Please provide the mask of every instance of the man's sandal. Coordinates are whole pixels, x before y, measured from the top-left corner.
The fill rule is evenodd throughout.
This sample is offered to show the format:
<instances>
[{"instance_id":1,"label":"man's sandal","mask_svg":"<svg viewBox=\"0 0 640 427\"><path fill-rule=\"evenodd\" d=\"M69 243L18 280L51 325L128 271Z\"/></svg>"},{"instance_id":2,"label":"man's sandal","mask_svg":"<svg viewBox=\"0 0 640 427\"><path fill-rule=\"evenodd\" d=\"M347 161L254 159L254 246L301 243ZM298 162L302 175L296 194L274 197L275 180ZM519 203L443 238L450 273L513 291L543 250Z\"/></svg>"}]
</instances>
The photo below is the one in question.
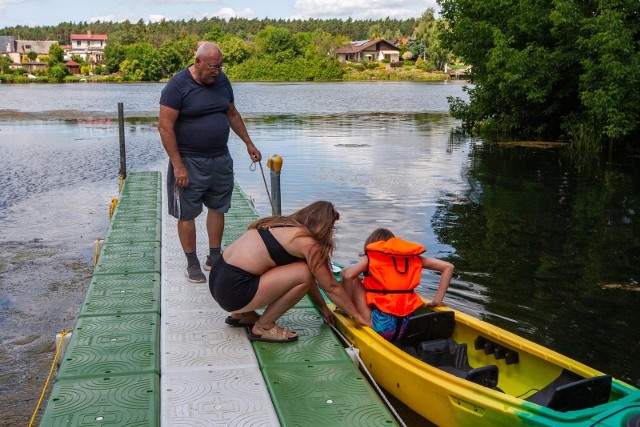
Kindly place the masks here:
<instances>
[{"instance_id":1,"label":"man's sandal","mask_svg":"<svg viewBox=\"0 0 640 427\"><path fill-rule=\"evenodd\" d=\"M256 323L253 327L263 332L259 335L255 334L252 328L249 332L249 337L248 335L250 341L258 341L280 343L293 342L298 340L298 335L288 329L281 327L274 323L270 328L261 327ZM291 332L295 334L294 336L290 336Z\"/></svg>"},{"instance_id":2,"label":"man's sandal","mask_svg":"<svg viewBox=\"0 0 640 427\"><path fill-rule=\"evenodd\" d=\"M239 317L235 318L230 315L225 320L225 324L235 327L242 327L253 326L257 322L260 317L261 316L254 311L253 312L239 313Z\"/></svg>"}]
</instances>

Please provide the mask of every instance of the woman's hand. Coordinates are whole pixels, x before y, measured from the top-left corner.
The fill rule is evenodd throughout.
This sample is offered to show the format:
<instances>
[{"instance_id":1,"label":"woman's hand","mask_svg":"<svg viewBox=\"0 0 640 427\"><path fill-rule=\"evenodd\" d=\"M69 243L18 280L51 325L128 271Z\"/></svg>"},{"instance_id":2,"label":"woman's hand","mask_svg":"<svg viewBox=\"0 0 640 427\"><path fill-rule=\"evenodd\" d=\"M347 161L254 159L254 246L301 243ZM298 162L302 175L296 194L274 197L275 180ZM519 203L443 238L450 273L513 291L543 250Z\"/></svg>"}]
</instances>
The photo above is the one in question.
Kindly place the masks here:
<instances>
[{"instance_id":1,"label":"woman's hand","mask_svg":"<svg viewBox=\"0 0 640 427\"><path fill-rule=\"evenodd\" d=\"M353 320L360 326L365 326L372 327L372 323L370 318L368 319L363 316L359 313L357 313L357 316L353 317L352 315Z\"/></svg>"},{"instance_id":2,"label":"woman's hand","mask_svg":"<svg viewBox=\"0 0 640 427\"><path fill-rule=\"evenodd\" d=\"M333 314L329 308L325 305L321 308L321 313L327 323L331 326L335 326L335 319Z\"/></svg>"}]
</instances>

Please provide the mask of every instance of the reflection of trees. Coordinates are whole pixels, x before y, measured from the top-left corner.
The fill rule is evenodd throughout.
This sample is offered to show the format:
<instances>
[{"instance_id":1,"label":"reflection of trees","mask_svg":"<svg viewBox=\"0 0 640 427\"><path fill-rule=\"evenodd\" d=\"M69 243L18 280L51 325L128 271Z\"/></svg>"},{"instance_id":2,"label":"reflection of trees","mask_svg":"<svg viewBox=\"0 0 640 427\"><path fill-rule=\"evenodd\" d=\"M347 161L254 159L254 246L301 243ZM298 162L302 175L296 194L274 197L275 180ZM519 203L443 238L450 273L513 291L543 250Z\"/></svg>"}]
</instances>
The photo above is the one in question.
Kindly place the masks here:
<instances>
[{"instance_id":1,"label":"reflection of trees","mask_svg":"<svg viewBox=\"0 0 640 427\"><path fill-rule=\"evenodd\" d=\"M634 289L640 276L640 224L636 216L640 211L640 201L638 165L611 166L596 177L582 178L562 151L484 146L473 151L467 174L469 187L466 194L443 204L435 213L433 227L440 241L454 247L456 252L450 257L462 279L483 285L489 294L487 311L501 316L490 321L585 362L594 359L594 365L603 370L624 372L640 377L640 370L629 355L640 352L640 343L628 339L640 336L640 324L635 313L640 302L640 292L616 289L617 284ZM519 326L503 321L504 316L521 322ZM626 355L614 355L616 349L624 349Z\"/></svg>"}]
</instances>

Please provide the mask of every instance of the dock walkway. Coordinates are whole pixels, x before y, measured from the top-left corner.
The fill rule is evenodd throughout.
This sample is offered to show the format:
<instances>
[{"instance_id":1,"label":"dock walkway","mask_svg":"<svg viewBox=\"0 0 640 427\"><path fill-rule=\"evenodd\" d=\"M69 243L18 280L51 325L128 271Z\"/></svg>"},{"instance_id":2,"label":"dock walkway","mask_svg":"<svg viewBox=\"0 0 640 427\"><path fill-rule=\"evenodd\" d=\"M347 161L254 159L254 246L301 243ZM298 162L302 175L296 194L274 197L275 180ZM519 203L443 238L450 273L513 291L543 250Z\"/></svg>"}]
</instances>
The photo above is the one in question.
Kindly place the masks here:
<instances>
[{"instance_id":1,"label":"dock walkway","mask_svg":"<svg viewBox=\"0 0 640 427\"><path fill-rule=\"evenodd\" d=\"M157 172L130 173L125 182L84 303L61 365L40 426L332 426L396 426L396 422L342 347L309 298L305 297L280 320L282 324L296 331L301 338L295 343L279 344L248 341L244 328L234 328L223 323L227 314L211 297L207 284L189 283L184 276L185 259L178 240L175 220L167 215L161 174ZM248 197L236 186L230 211L226 216L223 247L235 240L258 215ZM206 233L203 214L197 221L200 253L206 253Z\"/></svg>"}]
</instances>

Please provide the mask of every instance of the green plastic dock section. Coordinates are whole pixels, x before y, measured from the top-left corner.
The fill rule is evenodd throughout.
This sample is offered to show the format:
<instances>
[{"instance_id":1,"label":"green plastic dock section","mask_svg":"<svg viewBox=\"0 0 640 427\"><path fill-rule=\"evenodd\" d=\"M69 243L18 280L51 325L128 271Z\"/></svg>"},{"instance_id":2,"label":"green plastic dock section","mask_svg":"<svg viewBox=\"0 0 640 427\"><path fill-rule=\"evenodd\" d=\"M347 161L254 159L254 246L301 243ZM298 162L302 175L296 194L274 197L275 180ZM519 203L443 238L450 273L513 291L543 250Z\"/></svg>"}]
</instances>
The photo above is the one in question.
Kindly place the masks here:
<instances>
[{"instance_id":1,"label":"green plastic dock section","mask_svg":"<svg viewBox=\"0 0 640 427\"><path fill-rule=\"evenodd\" d=\"M162 185L160 172L130 173L125 182L92 279L41 421L41 426L163 426L160 408L160 318L162 207ZM253 342L253 348L279 422L283 426L343 426L347 427L396 426L396 421L347 354L310 299L306 297L284 315L280 323L298 332L300 338L297 342L285 344ZM236 187L233 197L231 211L226 215L223 245L227 246L245 231L247 225L258 217L251 201ZM194 420L185 415L182 425L222 425L219 420Z\"/></svg>"},{"instance_id":2,"label":"green plastic dock section","mask_svg":"<svg viewBox=\"0 0 640 427\"><path fill-rule=\"evenodd\" d=\"M276 411L282 426L397 426L396 421L386 407L379 399L370 385L355 365L307 295L293 308L284 315L280 323L298 333L299 341L286 344L254 342L253 346Z\"/></svg>"},{"instance_id":3,"label":"green plastic dock section","mask_svg":"<svg viewBox=\"0 0 640 427\"><path fill-rule=\"evenodd\" d=\"M162 221L161 174L157 172L130 174L125 181L84 302L63 358L40 425L48 426L159 426L160 368L159 340L160 322L161 225Z\"/></svg>"}]
</instances>

